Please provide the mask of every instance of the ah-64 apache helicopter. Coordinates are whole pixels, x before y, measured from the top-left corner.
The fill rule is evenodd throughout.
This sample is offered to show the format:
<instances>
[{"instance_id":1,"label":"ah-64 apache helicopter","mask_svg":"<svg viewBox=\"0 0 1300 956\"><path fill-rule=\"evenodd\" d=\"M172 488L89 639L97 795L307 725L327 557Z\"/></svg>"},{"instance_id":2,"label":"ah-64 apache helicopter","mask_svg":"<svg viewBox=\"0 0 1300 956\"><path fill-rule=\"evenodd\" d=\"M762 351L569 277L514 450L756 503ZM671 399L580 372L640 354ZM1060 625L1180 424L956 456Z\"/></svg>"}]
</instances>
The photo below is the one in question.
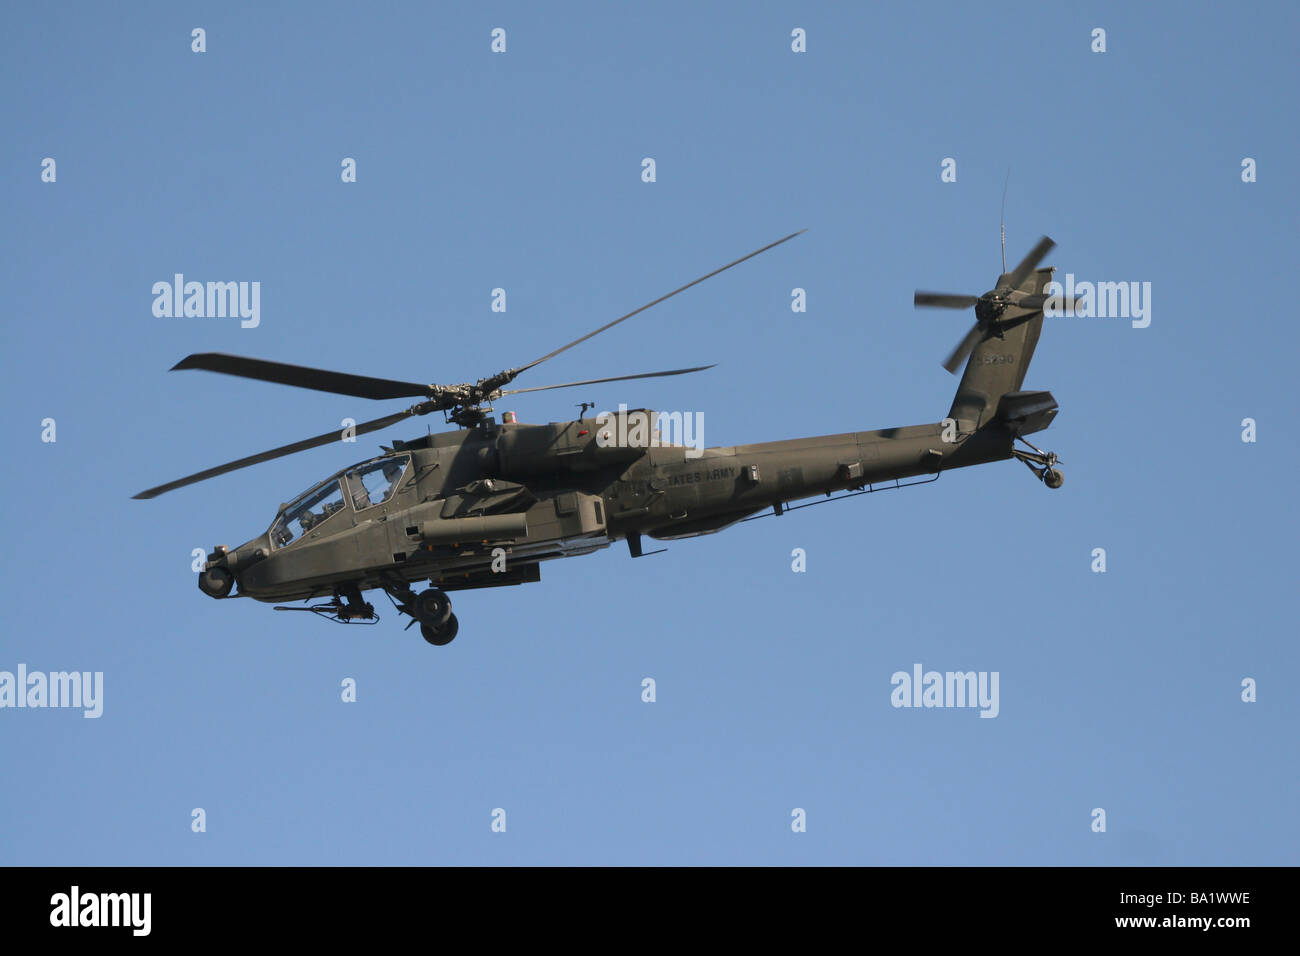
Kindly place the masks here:
<instances>
[{"instance_id":1,"label":"ah-64 apache helicopter","mask_svg":"<svg viewBox=\"0 0 1300 956\"><path fill-rule=\"evenodd\" d=\"M699 371L709 366L517 389L505 389L517 376L680 292L800 234L795 233L709 273L534 361L464 385L421 384L362 376L216 353L191 354L173 369L198 369L374 400L414 397L422 400L402 411L354 426L356 436L381 430L411 417L439 411L460 429L393 443L382 456L349 466L281 507L267 531L235 549L219 546L207 558L198 587L213 598L251 597L264 602L325 600L284 610L309 610L342 622L378 620L363 591L381 588L433 645L449 644L459 629L447 592L540 581L541 561L593 552L625 539L632 557L643 557L642 538L675 539L713 533L768 510L779 516L791 501L824 495L832 500L903 485L902 479L936 480L942 471L1017 457L1051 489L1062 485L1057 456L1028 444L1024 436L1047 428L1059 409L1050 391L1020 391L1041 330L1052 268L1037 268L1054 243L1045 236L1011 272L1003 271L994 288L979 297L917 292L913 305L975 310L976 322L944 364L951 373L970 355L947 418L937 423L702 450L652 442L609 442L609 434L636 434L614 415L537 426L493 418L490 402L514 394ZM197 473L135 495L147 499L237 469L340 440L333 431ZM653 416L646 410L620 411L619 415ZM430 587L417 594L412 586L427 581Z\"/></svg>"}]
</instances>

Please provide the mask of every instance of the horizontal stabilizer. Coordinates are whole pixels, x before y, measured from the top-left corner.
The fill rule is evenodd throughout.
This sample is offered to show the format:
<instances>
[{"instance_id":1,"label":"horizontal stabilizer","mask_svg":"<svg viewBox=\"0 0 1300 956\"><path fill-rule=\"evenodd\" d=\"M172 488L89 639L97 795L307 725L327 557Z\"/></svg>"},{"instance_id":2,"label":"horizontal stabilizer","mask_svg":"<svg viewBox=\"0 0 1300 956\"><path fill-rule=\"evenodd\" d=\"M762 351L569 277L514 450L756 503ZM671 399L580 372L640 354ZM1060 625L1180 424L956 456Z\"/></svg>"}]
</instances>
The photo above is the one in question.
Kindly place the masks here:
<instances>
[{"instance_id":1,"label":"horizontal stabilizer","mask_svg":"<svg viewBox=\"0 0 1300 956\"><path fill-rule=\"evenodd\" d=\"M1022 391L1004 393L1000 399L995 419L1010 426L1014 434L1019 435L1029 434L1046 429L1056 415L1059 407L1057 402L1049 391Z\"/></svg>"}]
</instances>

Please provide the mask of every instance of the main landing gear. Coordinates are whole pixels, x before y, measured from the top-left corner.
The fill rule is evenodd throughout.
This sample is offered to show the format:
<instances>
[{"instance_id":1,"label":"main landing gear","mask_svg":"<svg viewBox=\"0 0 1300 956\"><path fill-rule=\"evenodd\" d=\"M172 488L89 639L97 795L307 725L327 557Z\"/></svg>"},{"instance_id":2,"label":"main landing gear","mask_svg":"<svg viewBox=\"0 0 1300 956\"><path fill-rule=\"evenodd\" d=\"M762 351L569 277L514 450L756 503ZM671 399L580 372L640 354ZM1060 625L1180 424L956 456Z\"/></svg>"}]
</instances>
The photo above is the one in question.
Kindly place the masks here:
<instances>
[{"instance_id":1,"label":"main landing gear","mask_svg":"<svg viewBox=\"0 0 1300 956\"><path fill-rule=\"evenodd\" d=\"M432 588L417 594L408 587L386 589L400 612L412 618L411 625L419 622L422 636L430 645L443 646L449 643L457 636L459 628L458 620L452 612L451 600L443 590Z\"/></svg>"},{"instance_id":2,"label":"main landing gear","mask_svg":"<svg viewBox=\"0 0 1300 956\"><path fill-rule=\"evenodd\" d=\"M1064 481L1063 473L1055 467L1060 462L1055 452L1045 452L1033 445L1024 438L1016 438L1033 450L1027 451L1013 447L1012 455L1024 463L1049 489L1057 489L1061 487Z\"/></svg>"}]
</instances>

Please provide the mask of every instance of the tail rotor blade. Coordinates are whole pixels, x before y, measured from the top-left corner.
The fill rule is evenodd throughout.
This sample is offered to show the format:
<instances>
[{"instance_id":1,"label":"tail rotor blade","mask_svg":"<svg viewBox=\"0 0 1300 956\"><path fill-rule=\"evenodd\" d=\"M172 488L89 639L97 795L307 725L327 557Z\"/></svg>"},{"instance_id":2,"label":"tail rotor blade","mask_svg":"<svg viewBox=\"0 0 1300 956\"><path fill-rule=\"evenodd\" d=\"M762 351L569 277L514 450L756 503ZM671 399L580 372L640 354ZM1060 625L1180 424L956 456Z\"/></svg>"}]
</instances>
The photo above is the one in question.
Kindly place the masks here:
<instances>
[{"instance_id":1,"label":"tail rotor blade","mask_svg":"<svg viewBox=\"0 0 1300 956\"><path fill-rule=\"evenodd\" d=\"M965 309L973 307L980 299L975 296L919 291L914 292L914 307L930 307L954 309Z\"/></svg>"},{"instance_id":2,"label":"tail rotor blade","mask_svg":"<svg viewBox=\"0 0 1300 956\"><path fill-rule=\"evenodd\" d=\"M983 331L980 325L976 323L954 350L943 364L944 368L950 373L954 374L966 358L973 350L982 338Z\"/></svg>"},{"instance_id":3,"label":"tail rotor blade","mask_svg":"<svg viewBox=\"0 0 1300 956\"><path fill-rule=\"evenodd\" d=\"M1011 288L1018 288L1038 266L1041 261L1055 245L1054 241L1047 236L1043 236L1009 276L1007 280Z\"/></svg>"},{"instance_id":4,"label":"tail rotor blade","mask_svg":"<svg viewBox=\"0 0 1300 956\"><path fill-rule=\"evenodd\" d=\"M1037 310L1042 310L1048 303L1052 303L1057 310L1074 310L1082 300L1077 297L1054 296L1044 293L1024 296L1012 300L1012 304L1018 308Z\"/></svg>"}]
</instances>

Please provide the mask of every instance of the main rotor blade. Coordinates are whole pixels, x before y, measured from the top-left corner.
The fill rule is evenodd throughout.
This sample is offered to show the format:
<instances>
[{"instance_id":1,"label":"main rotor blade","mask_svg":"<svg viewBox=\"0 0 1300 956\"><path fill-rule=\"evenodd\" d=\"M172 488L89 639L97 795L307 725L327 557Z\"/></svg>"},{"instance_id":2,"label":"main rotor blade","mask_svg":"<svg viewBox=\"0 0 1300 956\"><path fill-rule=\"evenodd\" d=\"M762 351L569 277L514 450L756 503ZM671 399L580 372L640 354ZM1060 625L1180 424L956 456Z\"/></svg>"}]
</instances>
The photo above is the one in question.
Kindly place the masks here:
<instances>
[{"instance_id":1,"label":"main rotor blade","mask_svg":"<svg viewBox=\"0 0 1300 956\"><path fill-rule=\"evenodd\" d=\"M550 385L508 390L500 392L501 396L530 392L628 380L680 375L710 369L716 365L706 366L651 373L644 373Z\"/></svg>"},{"instance_id":2,"label":"main rotor blade","mask_svg":"<svg viewBox=\"0 0 1300 956\"><path fill-rule=\"evenodd\" d=\"M1018 288L1055 245L1054 241L1047 236L1043 236L1009 276L1007 281L1012 289Z\"/></svg>"},{"instance_id":3,"label":"main rotor blade","mask_svg":"<svg viewBox=\"0 0 1300 956\"><path fill-rule=\"evenodd\" d=\"M221 353L197 353L186 357L175 365L172 370L198 369L303 388L376 400L411 397L428 397L434 390L428 385L330 371Z\"/></svg>"},{"instance_id":4,"label":"main rotor blade","mask_svg":"<svg viewBox=\"0 0 1300 956\"><path fill-rule=\"evenodd\" d=\"M966 309L974 306L980 299L975 296L918 291L914 292L914 307L933 307L955 309Z\"/></svg>"},{"instance_id":5,"label":"main rotor blade","mask_svg":"<svg viewBox=\"0 0 1300 956\"><path fill-rule=\"evenodd\" d=\"M342 432L336 429L323 434L205 470L134 495L133 499L150 499L179 488L256 464L340 440ZM357 425L353 432L358 435L380 430L420 412L424 405L418 404L398 413Z\"/></svg>"},{"instance_id":6,"label":"main rotor blade","mask_svg":"<svg viewBox=\"0 0 1300 956\"><path fill-rule=\"evenodd\" d=\"M983 334L983 330L977 322L962 340L943 364L944 368L950 373L955 374L961 364L979 342Z\"/></svg>"},{"instance_id":7,"label":"main rotor blade","mask_svg":"<svg viewBox=\"0 0 1300 956\"><path fill-rule=\"evenodd\" d=\"M536 366L642 312L718 274L781 244L807 231L800 230L733 261L670 292L620 317L516 370L515 374L521 373Z\"/></svg>"}]
</instances>

